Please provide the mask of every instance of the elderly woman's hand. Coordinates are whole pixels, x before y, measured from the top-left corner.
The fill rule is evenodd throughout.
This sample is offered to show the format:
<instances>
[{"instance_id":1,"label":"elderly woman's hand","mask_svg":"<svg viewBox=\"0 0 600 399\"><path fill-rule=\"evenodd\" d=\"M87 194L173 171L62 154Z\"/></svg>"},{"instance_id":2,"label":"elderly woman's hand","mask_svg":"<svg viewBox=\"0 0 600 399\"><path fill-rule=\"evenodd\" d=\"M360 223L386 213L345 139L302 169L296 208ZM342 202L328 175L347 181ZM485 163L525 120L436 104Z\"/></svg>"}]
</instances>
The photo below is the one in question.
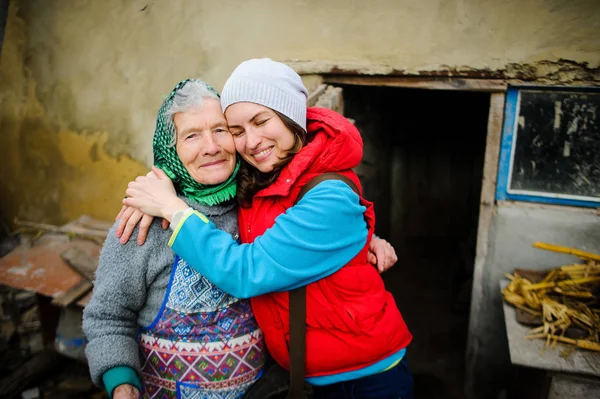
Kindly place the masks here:
<instances>
[{"instance_id":1,"label":"elderly woman's hand","mask_svg":"<svg viewBox=\"0 0 600 399\"><path fill-rule=\"evenodd\" d=\"M113 399L139 399L140 395L139 391L135 386L127 384L123 384L125 385L120 385L114 389L113 394Z\"/></svg>"},{"instance_id":2,"label":"elderly woman's hand","mask_svg":"<svg viewBox=\"0 0 600 399\"><path fill-rule=\"evenodd\" d=\"M135 227L138 226L138 232L137 241L138 245L143 245L145 241L150 226L155 216L148 215L135 208L125 205L124 204L115 219L119 221L115 233L116 237L120 239L120 243L124 244L128 242L132 234ZM162 219L161 224L163 229L166 230L169 226L169 221ZM158 179L154 171L150 171L146 176L154 179Z\"/></svg>"},{"instance_id":3,"label":"elderly woman's hand","mask_svg":"<svg viewBox=\"0 0 600 399\"><path fill-rule=\"evenodd\" d=\"M159 179L151 178L147 176L140 176L134 181L129 183L126 192L128 197L123 200L123 204L129 206L136 208L146 214L153 216L159 216L171 222L174 213L179 210L184 210L189 207L185 202L177 197L173 184L163 171L153 166L153 171Z\"/></svg>"},{"instance_id":4,"label":"elderly woman's hand","mask_svg":"<svg viewBox=\"0 0 600 399\"><path fill-rule=\"evenodd\" d=\"M116 237L120 239L120 243L123 244L127 243L131 237L135 227L138 226L137 244L143 245L147 236L149 228L155 216L148 215L137 209L129 206L123 205L115 220L119 220L115 233ZM163 229L166 230L169 226L169 221L165 219L162 219L161 224Z\"/></svg>"}]
</instances>

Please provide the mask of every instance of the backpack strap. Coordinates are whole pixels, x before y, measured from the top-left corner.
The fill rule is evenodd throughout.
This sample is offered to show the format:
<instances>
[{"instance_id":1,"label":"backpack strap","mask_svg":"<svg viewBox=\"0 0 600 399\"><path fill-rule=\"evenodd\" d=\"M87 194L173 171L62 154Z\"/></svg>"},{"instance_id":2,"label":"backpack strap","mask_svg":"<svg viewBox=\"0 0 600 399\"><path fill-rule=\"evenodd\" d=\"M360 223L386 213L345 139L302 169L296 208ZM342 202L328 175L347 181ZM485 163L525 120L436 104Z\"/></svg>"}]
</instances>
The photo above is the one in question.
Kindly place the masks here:
<instances>
[{"instance_id":1,"label":"backpack strap","mask_svg":"<svg viewBox=\"0 0 600 399\"><path fill-rule=\"evenodd\" d=\"M295 206L298 203L308 191L320 183L326 180L338 180L342 181L348 185L356 194L360 196L358 188L354 182L346 176L333 172L329 172L318 175L309 181L300 191L294 203Z\"/></svg>"},{"instance_id":2,"label":"backpack strap","mask_svg":"<svg viewBox=\"0 0 600 399\"><path fill-rule=\"evenodd\" d=\"M305 387L304 381L306 364L306 287L302 286L289 292L290 356L290 387L287 399L302 399L308 397ZM347 177L336 173L324 173L313 178L301 189L294 203L296 205L307 192L318 184L326 180L340 180L346 183L355 192L360 196L359 190L354 182Z\"/></svg>"}]
</instances>

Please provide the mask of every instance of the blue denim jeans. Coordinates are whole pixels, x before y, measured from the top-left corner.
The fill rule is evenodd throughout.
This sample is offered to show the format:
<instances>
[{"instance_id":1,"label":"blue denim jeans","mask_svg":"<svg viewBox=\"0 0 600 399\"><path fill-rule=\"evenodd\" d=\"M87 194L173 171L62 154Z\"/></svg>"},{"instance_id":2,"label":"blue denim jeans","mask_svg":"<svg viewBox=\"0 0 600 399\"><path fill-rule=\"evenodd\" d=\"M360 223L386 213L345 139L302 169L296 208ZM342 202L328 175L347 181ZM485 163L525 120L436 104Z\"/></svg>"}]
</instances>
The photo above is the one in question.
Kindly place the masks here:
<instances>
[{"instance_id":1,"label":"blue denim jeans","mask_svg":"<svg viewBox=\"0 0 600 399\"><path fill-rule=\"evenodd\" d=\"M354 380L342 382L325 386L313 386L314 399L413 399L413 379L405 357L401 362L391 369L384 372Z\"/></svg>"}]
</instances>

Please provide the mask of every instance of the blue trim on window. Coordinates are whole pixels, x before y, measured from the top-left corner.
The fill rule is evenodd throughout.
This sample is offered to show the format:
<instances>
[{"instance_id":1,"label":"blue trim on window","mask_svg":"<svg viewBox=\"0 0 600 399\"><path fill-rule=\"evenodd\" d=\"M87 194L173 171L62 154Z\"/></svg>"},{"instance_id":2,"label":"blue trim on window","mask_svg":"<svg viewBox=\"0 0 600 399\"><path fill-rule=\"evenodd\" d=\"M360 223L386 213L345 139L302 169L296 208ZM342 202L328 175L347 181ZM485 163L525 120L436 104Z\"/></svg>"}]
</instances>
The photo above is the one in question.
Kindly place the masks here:
<instances>
[{"instance_id":1,"label":"blue trim on window","mask_svg":"<svg viewBox=\"0 0 600 399\"><path fill-rule=\"evenodd\" d=\"M512 86L508 88L506 95L503 132L500 149L500 154L496 190L496 200L499 201L505 200L531 202L547 204L597 208L600 207L600 202L561 198L557 198L524 194L512 194L508 192L513 144L516 132L516 123L518 115L519 97L520 90L574 91L591 91L593 92L600 91L600 88L595 87L593 88L587 87L535 86L526 85L522 86Z\"/></svg>"},{"instance_id":2,"label":"blue trim on window","mask_svg":"<svg viewBox=\"0 0 600 399\"><path fill-rule=\"evenodd\" d=\"M509 88L507 91L506 98L504 122L500 153L497 183L496 198L498 200L504 200L508 199L508 185L512 150L512 145L514 137L514 128L517 115L516 116L519 95L519 91L514 88Z\"/></svg>"},{"instance_id":3,"label":"blue trim on window","mask_svg":"<svg viewBox=\"0 0 600 399\"><path fill-rule=\"evenodd\" d=\"M580 200L567 199L561 198L553 198L538 196L527 195L517 194L506 194L506 199L512 201L516 201L531 202L548 204L555 205L574 206L581 207L585 207L600 208L600 203Z\"/></svg>"}]
</instances>

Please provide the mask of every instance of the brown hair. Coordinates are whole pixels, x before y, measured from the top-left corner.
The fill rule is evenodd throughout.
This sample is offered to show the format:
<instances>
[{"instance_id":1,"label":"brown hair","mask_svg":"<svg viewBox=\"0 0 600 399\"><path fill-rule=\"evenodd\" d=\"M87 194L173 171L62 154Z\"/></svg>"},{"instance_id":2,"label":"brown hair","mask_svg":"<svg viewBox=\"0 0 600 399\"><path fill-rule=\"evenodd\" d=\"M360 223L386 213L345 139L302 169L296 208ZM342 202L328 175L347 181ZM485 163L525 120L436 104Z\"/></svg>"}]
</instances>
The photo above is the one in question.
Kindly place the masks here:
<instances>
[{"instance_id":1,"label":"brown hair","mask_svg":"<svg viewBox=\"0 0 600 399\"><path fill-rule=\"evenodd\" d=\"M261 172L257 169L242 159L237 179L237 200L241 207L248 207L251 205L253 196L259 191L273 183L279 175L283 167L303 148L307 141L307 133L302 127L286 116L278 112L273 110L283 123L292 133L294 137L294 143L285 156L278 161L274 166L273 171L266 173Z\"/></svg>"}]
</instances>

